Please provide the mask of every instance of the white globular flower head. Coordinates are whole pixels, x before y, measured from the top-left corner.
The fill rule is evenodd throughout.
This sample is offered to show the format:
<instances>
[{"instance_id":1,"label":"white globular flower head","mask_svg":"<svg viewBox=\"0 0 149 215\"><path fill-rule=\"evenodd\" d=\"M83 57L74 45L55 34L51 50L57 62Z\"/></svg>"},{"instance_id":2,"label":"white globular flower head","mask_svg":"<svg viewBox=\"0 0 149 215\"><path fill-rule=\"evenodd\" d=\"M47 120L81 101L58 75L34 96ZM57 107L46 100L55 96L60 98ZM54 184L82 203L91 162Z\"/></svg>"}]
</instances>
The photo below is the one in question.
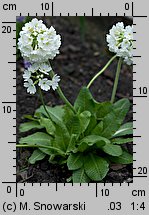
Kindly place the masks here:
<instances>
[{"instance_id":1,"label":"white globular flower head","mask_svg":"<svg viewBox=\"0 0 149 215\"><path fill-rule=\"evenodd\" d=\"M107 43L108 41L108 46L110 51L116 53L116 55L123 58L125 63L129 65L131 65L133 62L133 26L126 26L126 28L122 22L119 22L110 29L109 34L106 35Z\"/></svg>"},{"instance_id":2,"label":"white globular flower head","mask_svg":"<svg viewBox=\"0 0 149 215\"><path fill-rule=\"evenodd\" d=\"M35 18L30 22L25 24L25 25L20 33L20 37L18 41L18 48L20 51L24 59L30 61L31 63L35 63L36 62L41 63L45 62L49 59L53 59L58 53L59 55L59 50L61 43L61 39L60 35L57 35L55 29L51 26L49 30L45 25L44 25L42 20L38 20Z\"/></svg>"}]
</instances>

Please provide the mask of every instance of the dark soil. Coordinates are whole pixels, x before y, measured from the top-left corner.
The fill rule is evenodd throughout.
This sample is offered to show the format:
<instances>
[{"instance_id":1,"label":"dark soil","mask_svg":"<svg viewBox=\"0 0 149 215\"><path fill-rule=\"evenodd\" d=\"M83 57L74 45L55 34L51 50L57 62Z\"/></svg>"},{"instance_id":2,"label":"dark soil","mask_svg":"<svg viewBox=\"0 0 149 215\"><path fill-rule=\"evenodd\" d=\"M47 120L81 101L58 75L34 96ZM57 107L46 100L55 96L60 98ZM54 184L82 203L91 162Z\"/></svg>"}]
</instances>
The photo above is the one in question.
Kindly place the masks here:
<instances>
[{"instance_id":1,"label":"dark soil","mask_svg":"<svg viewBox=\"0 0 149 215\"><path fill-rule=\"evenodd\" d=\"M81 87L88 84L91 79L105 64L111 57L106 47L105 36L108 31L111 27L114 24L118 21L122 21L128 24L132 24L131 22L121 17L90 17L86 18L86 32L84 40L82 38L80 32L80 26L79 17L39 17L43 19L47 26L53 25L58 33L62 36L62 45L60 51L60 55L57 56L52 63L54 71L61 76L61 80L60 84L63 91L67 98L73 103ZM68 167L49 164L46 158L42 161L39 162L34 165L30 165L27 161L32 152L32 149L21 149L17 151L17 182L66 182L66 179L72 174L66 169ZM23 86L23 81L22 77L23 69L23 61L20 59L17 64L17 141L23 135L18 132L19 123L23 122L22 116L25 114L33 114L36 108L38 108L41 104L37 95L32 96L26 93L26 90ZM97 101L106 101L110 99L116 67L116 61L105 71L103 75L96 80L91 88L91 92ZM133 172L132 165L117 165L116 167L112 166L106 178L102 181L107 182L132 182L132 174ZM117 93L117 99L125 97L129 98L132 103L132 68L123 65ZM55 92L45 93L45 100L48 105L53 105L63 104L63 103ZM126 121L132 121L132 108L127 115ZM125 145L132 154L132 144Z\"/></svg>"}]
</instances>

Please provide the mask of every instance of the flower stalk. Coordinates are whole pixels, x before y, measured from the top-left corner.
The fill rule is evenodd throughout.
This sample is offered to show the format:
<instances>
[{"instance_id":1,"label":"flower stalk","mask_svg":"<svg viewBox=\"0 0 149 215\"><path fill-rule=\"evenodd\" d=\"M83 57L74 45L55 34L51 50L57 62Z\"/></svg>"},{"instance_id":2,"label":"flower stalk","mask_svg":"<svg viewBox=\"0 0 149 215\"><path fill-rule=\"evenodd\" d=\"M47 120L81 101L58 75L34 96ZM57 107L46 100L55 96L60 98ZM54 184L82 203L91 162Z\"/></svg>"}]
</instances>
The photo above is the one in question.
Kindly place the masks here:
<instances>
[{"instance_id":1,"label":"flower stalk","mask_svg":"<svg viewBox=\"0 0 149 215\"><path fill-rule=\"evenodd\" d=\"M40 99L43 105L44 109L47 114L49 119L51 119L51 118L48 112L44 101L42 92L40 88L39 89L39 93Z\"/></svg>"},{"instance_id":2,"label":"flower stalk","mask_svg":"<svg viewBox=\"0 0 149 215\"><path fill-rule=\"evenodd\" d=\"M122 58L119 58L117 67L115 79L112 93L111 99L111 103L114 103L117 89L119 78L122 64L122 60L123 62Z\"/></svg>"},{"instance_id":3,"label":"flower stalk","mask_svg":"<svg viewBox=\"0 0 149 215\"><path fill-rule=\"evenodd\" d=\"M107 63L97 74L93 77L87 86L88 90L90 87L97 78L103 73L114 60L117 56L118 55L114 55Z\"/></svg>"},{"instance_id":4,"label":"flower stalk","mask_svg":"<svg viewBox=\"0 0 149 215\"><path fill-rule=\"evenodd\" d=\"M59 85L58 86L56 90L60 97L69 108L70 106L71 111L72 110L75 114L76 112L73 106L72 105L65 96L61 89ZM54 71L51 71L50 73L51 75L51 77L52 79L55 74Z\"/></svg>"}]
</instances>

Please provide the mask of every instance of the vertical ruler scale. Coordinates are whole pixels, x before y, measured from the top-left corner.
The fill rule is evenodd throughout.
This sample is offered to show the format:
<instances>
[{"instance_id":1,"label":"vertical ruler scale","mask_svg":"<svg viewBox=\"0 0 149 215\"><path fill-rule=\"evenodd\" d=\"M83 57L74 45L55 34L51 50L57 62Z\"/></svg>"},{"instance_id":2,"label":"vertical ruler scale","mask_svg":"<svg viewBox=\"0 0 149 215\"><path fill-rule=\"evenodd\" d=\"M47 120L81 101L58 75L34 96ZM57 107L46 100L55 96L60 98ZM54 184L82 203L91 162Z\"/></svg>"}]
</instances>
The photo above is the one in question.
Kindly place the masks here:
<instances>
[{"instance_id":1,"label":"vertical ruler scale","mask_svg":"<svg viewBox=\"0 0 149 215\"><path fill-rule=\"evenodd\" d=\"M134 156L133 155L134 161L134 166L133 164L134 171L133 173L134 177L134 181L139 179L146 178L147 176L147 172L148 166L146 149L147 145L146 146L147 136L147 129L146 125L148 120L145 111L147 111L148 105L148 93L149 85L146 80L147 80L147 75L146 71L147 65L146 42L142 42L147 40L149 33L146 28L142 28L143 25L148 27L148 17L141 11L139 9L133 2L132 5L132 11L134 27L134 49L133 56L134 54L133 63L133 93L133 105L134 133L134 144L133 148Z\"/></svg>"},{"instance_id":2,"label":"vertical ruler scale","mask_svg":"<svg viewBox=\"0 0 149 215\"><path fill-rule=\"evenodd\" d=\"M1 104L0 109L1 122L0 120L1 136L0 165L1 174L0 181L0 188L2 195L2 201L0 210L1 214L6 214L6 212L17 214L27 214L31 215L38 214L42 215L53 214L72 214L89 215L92 213L96 214L120 215L130 214L133 215L147 215L149 210L148 198L149 200L148 177L149 164L148 159L148 111L149 107L148 94L149 89L148 78L148 44L149 32L148 6L148 2L144 0L140 1L121 1L117 0L109 1L101 1L97 0L89 1L82 1L56 0L52 1L48 0L30 1L29 0L23 1L15 0L7 1L1 0L0 6L1 20L0 42L1 46L0 54L1 58L1 70L0 89L1 95L0 100ZM89 184L19 184L16 183L16 116L16 25L15 27L16 16L20 15L25 16L105 16L126 16L133 17L134 27L134 52L133 81L133 90L134 134L134 159L133 172L134 178L133 183L115 184L101 184L97 183ZM55 209L55 207L63 207L63 204L68 204L68 210Z\"/></svg>"},{"instance_id":3,"label":"vertical ruler scale","mask_svg":"<svg viewBox=\"0 0 149 215\"><path fill-rule=\"evenodd\" d=\"M15 17L12 19L7 20L7 14L1 21L1 31L0 35L1 45L1 74L2 74L0 87L1 95L1 135L3 148L2 153L4 157L2 158L4 159L1 163L1 168L3 171L4 177L6 181L9 178L10 181L15 181L16 175L16 146L15 148L16 140L16 26ZM16 8L16 5L14 4L10 6L9 5L4 7L6 10L7 8L11 10L13 15Z\"/></svg>"}]
</instances>

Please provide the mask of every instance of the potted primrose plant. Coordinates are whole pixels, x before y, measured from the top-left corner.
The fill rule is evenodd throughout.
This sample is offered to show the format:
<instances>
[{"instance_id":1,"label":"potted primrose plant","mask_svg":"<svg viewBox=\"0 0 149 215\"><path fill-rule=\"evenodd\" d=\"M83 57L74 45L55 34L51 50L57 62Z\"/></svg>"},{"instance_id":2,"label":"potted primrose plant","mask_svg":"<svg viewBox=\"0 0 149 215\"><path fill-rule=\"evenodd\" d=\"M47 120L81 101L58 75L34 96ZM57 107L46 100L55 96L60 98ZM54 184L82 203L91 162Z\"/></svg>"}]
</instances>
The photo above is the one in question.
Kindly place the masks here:
<instances>
[{"instance_id":1,"label":"potted primrose plant","mask_svg":"<svg viewBox=\"0 0 149 215\"><path fill-rule=\"evenodd\" d=\"M60 80L60 76L54 73L50 63L59 52L61 42L61 38L52 26L48 29L42 21L35 18L28 23L26 23L20 32L20 36L18 40L18 47L23 58L30 62L30 66L25 70L23 75L24 81L24 87L26 87L28 93L32 94L39 93L42 104L35 112L33 116L26 116L28 122L20 124L20 132L26 132L33 129L37 131L32 134L21 138L17 147L35 148L29 160L30 164L35 164L35 162L44 159L47 155L50 163L55 163L60 165L65 164L71 172L73 176L68 180L77 183L84 183L92 181L100 182L107 174L111 164L115 163L120 164L128 164L132 163L132 156L122 145L133 141L132 137L133 129L132 122L123 123L126 115L130 107L130 103L128 99L124 98L115 102L115 97L121 69L122 63L132 64L133 57L132 53L133 47L133 26L126 26L121 22L113 26L106 38L108 44L109 50L115 54L107 63L92 79L87 86L82 87L74 103L70 103L63 93L59 85ZM94 82L107 68L115 59L118 59L116 74L111 99L111 101L99 102L94 99L89 89ZM56 90L65 105L52 107L46 105L43 96L42 91L50 91L50 90Z\"/></svg>"}]
</instances>

